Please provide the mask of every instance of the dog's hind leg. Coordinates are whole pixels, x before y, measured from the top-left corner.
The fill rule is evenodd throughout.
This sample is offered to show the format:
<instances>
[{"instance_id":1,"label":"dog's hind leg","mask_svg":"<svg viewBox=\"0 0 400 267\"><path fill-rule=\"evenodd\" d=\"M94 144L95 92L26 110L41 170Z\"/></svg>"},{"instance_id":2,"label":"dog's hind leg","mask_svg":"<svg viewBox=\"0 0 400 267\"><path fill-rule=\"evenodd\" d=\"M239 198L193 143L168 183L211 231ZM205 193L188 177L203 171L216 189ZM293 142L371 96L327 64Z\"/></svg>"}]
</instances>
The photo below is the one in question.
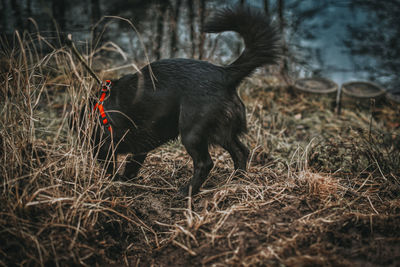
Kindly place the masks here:
<instances>
[{"instance_id":1,"label":"dog's hind leg","mask_svg":"<svg viewBox=\"0 0 400 267\"><path fill-rule=\"evenodd\" d=\"M249 149L239 140L237 136L234 136L230 141L225 143L223 146L224 149L228 151L231 156L234 163L234 168L246 171L247 162L249 154Z\"/></svg>"},{"instance_id":2,"label":"dog's hind leg","mask_svg":"<svg viewBox=\"0 0 400 267\"><path fill-rule=\"evenodd\" d=\"M191 195L198 193L199 189L206 179L213 166L213 163L210 155L208 151L208 140L202 136L191 131L191 133L186 134L182 133L182 142L190 156L192 157L193 161L194 168L194 172L193 176L191 180L181 191L182 194L186 196L189 195L190 187L192 188Z\"/></svg>"}]
</instances>

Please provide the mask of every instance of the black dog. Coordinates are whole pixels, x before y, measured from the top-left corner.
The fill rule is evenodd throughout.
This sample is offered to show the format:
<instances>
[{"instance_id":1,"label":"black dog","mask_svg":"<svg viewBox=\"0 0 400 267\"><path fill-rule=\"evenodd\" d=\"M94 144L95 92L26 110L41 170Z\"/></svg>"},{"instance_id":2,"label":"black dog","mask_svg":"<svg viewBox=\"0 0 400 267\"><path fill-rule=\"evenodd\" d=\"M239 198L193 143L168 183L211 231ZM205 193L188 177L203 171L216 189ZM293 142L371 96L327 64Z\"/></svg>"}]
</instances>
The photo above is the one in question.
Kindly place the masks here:
<instances>
[{"instance_id":1,"label":"black dog","mask_svg":"<svg viewBox=\"0 0 400 267\"><path fill-rule=\"evenodd\" d=\"M208 150L210 144L220 145L228 151L233 160L235 169L245 170L249 152L248 148L238 139L246 130L245 107L236 92L236 88L245 77L249 75L259 66L275 63L278 57L279 34L270 20L262 13L247 7L237 7L224 9L218 12L206 23L204 32L215 33L226 31L235 31L243 37L245 44L245 49L239 58L228 66L217 66L204 61L188 59L168 59L154 62L144 68L138 73L125 76L114 82L109 96L104 102L104 110L112 128L112 134L106 129L97 130L94 139L99 148L98 159L103 160L110 160L109 154L112 146L114 155L129 153L133 154L127 163L124 176L135 177L148 152L170 140L175 139L180 135L183 144L195 163L193 178L181 191L186 195L190 192L188 188L192 187L192 193L196 195L214 165Z\"/></svg>"}]
</instances>

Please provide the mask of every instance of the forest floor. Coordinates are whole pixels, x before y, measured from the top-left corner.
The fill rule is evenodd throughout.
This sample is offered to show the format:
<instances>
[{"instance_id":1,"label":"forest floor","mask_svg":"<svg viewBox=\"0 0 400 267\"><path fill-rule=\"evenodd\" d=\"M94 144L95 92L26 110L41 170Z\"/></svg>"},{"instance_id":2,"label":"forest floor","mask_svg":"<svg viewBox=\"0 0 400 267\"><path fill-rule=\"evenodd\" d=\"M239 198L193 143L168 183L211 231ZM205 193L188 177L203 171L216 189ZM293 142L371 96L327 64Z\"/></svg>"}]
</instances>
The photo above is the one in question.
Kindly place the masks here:
<instances>
[{"instance_id":1,"label":"forest floor","mask_svg":"<svg viewBox=\"0 0 400 267\"><path fill-rule=\"evenodd\" d=\"M168 266L399 266L400 259L400 107L378 100L374 106L348 102L343 103L342 116L334 113L334 96L306 95L283 85L275 78L257 74L245 80L238 90L247 108L248 133L241 138L251 150L248 172L235 174L229 154L217 146L210 149L215 166L199 194L183 200L178 194L178 189L190 179L192 174L192 161L178 140L167 144L150 153L137 178L123 183L104 173L101 167L93 158L93 153L83 134L77 136L68 127L69 110L79 110L79 104L94 85L78 64L47 64L46 57L38 64L27 64L30 57L22 56L10 63L1 79L0 164L1 191L0 206L0 265L51 265ZM56 62L74 62L68 54L62 53L52 59Z\"/></svg>"},{"instance_id":2,"label":"forest floor","mask_svg":"<svg viewBox=\"0 0 400 267\"><path fill-rule=\"evenodd\" d=\"M273 87L263 86L269 83L261 77L252 77L241 88L241 95L248 108L249 132L243 139L252 150L247 173L235 175L229 154L219 148L212 149L212 157L216 164L201 193L191 199L182 201L177 195L177 189L192 176L191 161L178 141L167 145L151 154L144 165L140 176L126 193L135 195L136 214L155 234L143 238L144 233L127 234L121 225L114 241L126 240L125 261L132 265L179 266L211 265L216 266L249 266L260 265L283 266L396 266L400 261L400 162L399 109L393 110L384 105L375 108L372 122L370 108L344 107L343 115L339 117L333 113L334 97L322 97L296 93L290 88L278 86ZM135 234L138 240L130 240Z\"/></svg>"}]
</instances>

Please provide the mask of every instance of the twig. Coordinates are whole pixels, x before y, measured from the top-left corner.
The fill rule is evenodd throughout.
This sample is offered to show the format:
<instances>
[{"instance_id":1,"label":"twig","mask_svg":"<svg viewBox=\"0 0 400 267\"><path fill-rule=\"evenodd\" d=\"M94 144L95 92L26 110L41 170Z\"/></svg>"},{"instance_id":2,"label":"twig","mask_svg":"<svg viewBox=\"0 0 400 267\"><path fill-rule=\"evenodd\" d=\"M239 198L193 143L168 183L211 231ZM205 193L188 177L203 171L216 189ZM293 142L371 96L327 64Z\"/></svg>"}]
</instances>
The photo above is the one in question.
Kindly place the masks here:
<instances>
[{"instance_id":1,"label":"twig","mask_svg":"<svg viewBox=\"0 0 400 267\"><path fill-rule=\"evenodd\" d=\"M68 34L67 39L67 44L70 48L73 53L79 60L84 66L92 77L100 84L103 82L100 79L94 72L84 59L82 55L80 54L72 40L72 38L71 34Z\"/></svg>"},{"instance_id":2,"label":"twig","mask_svg":"<svg viewBox=\"0 0 400 267\"><path fill-rule=\"evenodd\" d=\"M191 256L195 256L197 255L194 251L190 249L186 246L182 244L175 240L172 240L172 243L180 247L188 252Z\"/></svg>"}]
</instances>

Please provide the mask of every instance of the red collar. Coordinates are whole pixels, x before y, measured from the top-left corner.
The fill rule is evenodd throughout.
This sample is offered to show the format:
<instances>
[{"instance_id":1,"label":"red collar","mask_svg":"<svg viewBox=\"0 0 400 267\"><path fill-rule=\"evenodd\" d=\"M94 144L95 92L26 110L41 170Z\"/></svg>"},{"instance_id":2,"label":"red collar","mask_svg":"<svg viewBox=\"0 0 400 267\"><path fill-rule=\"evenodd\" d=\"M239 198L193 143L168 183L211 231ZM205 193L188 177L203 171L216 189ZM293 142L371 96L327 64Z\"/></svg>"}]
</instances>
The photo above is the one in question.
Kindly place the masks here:
<instances>
[{"instance_id":1,"label":"red collar","mask_svg":"<svg viewBox=\"0 0 400 267\"><path fill-rule=\"evenodd\" d=\"M110 80L106 80L102 85L101 91L101 95L99 100L96 104L94 108L94 110L95 112L97 108L99 110L101 117L103 126L108 129L111 134L112 132L112 128L107 118L106 117L106 112L105 114L103 103L106 97L110 92L111 86L112 84Z\"/></svg>"}]
</instances>

